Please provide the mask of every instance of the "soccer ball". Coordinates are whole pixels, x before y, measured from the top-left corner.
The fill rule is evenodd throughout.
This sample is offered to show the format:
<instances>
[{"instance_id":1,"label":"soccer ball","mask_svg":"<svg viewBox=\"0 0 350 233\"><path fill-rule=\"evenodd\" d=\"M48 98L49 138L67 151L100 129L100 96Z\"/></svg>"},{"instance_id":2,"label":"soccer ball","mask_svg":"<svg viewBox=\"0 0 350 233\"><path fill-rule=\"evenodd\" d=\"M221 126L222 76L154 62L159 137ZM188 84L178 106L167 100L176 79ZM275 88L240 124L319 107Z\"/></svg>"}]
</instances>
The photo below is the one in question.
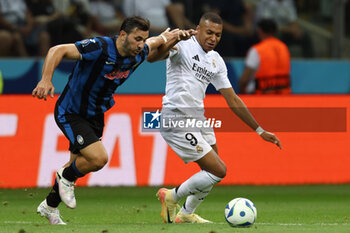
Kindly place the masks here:
<instances>
[{"instance_id":1,"label":"soccer ball","mask_svg":"<svg viewBox=\"0 0 350 233\"><path fill-rule=\"evenodd\" d=\"M226 220L230 225L234 227L245 226L249 226L253 225L257 217L257 210L254 204L249 200L245 198L235 198L228 203L225 209L225 218Z\"/></svg>"}]
</instances>

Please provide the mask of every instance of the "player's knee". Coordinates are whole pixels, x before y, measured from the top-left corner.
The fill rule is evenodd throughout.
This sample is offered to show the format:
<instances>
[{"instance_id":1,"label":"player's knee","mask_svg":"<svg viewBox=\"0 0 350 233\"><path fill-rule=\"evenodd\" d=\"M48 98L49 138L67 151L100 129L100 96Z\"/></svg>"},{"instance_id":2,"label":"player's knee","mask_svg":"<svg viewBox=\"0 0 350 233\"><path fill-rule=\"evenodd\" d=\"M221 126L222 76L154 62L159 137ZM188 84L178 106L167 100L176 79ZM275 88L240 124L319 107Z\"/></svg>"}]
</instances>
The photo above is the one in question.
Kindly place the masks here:
<instances>
[{"instance_id":1,"label":"player's knee","mask_svg":"<svg viewBox=\"0 0 350 233\"><path fill-rule=\"evenodd\" d=\"M217 175L218 177L223 178L226 176L227 168L225 164L222 164L218 170L217 173L218 171Z\"/></svg>"},{"instance_id":2,"label":"player's knee","mask_svg":"<svg viewBox=\"0 0 350 233\"><path fill-rule=\"evenodd\" d=\"M96 157L93 162L94 170L96 171L101 169L105 166L108 161L108 155L106 154L101 154L101 155Z\"/></svg>"}]
</instances>

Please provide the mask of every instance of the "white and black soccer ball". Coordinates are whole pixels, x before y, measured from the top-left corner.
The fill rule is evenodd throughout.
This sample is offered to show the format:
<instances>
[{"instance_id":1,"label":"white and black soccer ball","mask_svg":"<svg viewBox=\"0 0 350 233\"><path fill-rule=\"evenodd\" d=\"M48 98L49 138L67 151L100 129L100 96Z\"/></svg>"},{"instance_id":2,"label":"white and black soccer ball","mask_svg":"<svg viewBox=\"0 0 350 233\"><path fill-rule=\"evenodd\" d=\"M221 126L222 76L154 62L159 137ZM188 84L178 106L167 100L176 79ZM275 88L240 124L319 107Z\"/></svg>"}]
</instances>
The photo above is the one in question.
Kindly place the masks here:
<instances>
[{"instance_id":1,"label":"white and black soccer ball","mask_svg":"<svg viewBox=\"0 0 350 233\"><path fill-rule=\"evenodd\" d=\"M245 198L239 197L241 198L236 198L230 201L227 205L225 209L225 218L226 220L231 226L236 227L245 227L253 225L256 220L257 216L257 210L253 202Z\"/></svg>"}]
</instances>

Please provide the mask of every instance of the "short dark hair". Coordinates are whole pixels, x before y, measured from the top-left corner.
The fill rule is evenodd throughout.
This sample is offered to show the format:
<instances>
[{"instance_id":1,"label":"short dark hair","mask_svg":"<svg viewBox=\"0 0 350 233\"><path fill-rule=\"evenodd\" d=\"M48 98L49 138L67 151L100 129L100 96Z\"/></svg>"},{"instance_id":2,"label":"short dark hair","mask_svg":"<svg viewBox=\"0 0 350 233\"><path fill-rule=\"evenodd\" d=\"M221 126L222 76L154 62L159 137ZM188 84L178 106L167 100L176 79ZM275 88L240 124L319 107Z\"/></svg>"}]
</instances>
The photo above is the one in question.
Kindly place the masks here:
<instances>
[{"instance_id":1,"label":"short dark hair","mask_svg":"<svg viewBox=\"0 0 350 233\"><path fill-rule=\"evenodd\" d=\"M204 14L203 14L201 18L200 17L200 22L203 21L208 20L214 23L219 24L223 24L222 18L216 13L212 12L208 12Z\"/></svg>"},{"instance_id":2,"label":"short dark hair","mask_svg":"<svg viewBox=\"0 0 350 233\"><path fill-rule=\"evenodd\" d=\"M261 18L257 23L258 28L259 28L264 32L268 34L272 34L272 35L276 33L277 31L277 25L273 19L265 18Z\"/></svg>"},{"instance_id":3,"label":"short dark hair","mask_svg":"<svg viewBox=\"0 0 350 233\"><path fill-rule=\"evenodd\" d=\"M120 28L120 32L122 30L126 32L128 35L134 28L138 28L140 30L145 31L149 31L150 25L150 23L148 19L143 18L139 16L134 16L130 17L127 17L123 22Z\"/></svg>"}]
</instances>

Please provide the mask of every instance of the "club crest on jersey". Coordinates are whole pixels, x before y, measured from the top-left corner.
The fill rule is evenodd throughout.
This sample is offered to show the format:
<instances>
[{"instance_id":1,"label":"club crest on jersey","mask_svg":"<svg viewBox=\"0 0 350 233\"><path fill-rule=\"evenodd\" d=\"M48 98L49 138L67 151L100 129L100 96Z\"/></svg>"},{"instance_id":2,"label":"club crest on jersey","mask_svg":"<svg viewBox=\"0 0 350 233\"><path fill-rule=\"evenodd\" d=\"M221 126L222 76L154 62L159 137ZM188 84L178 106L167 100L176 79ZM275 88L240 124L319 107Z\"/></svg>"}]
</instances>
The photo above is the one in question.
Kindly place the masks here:
<instances>
[{"instance_id":1,"label":"club crest on jersey","mask_svg":"<svg viewBox=\"0 0 350 233\"><path fill-rule=\"evenodd\" d=\"M81 145L83 145L84 144L84 140L82 136L81 135L77 135L77 142Z\"/></svg>"},{"instance_id":2,"label":"club crest on jersey","mask_svg":"<svg viewBox=\"0 0 350 233\"><path fill-rule=\"evenodd\" d=\"M112 73L108 74L107 73L104 77L109 79L111 80L118 79L127 78L130 72L130 70L129 70L122 72L120 70L118 71L113 71Z\"/></svg>"},{"instance_id":3,"label":"club crest on jersey","mask_svg":"<svg viewBox=\"0 0 350 233\"><path fill-rule=\"evenodd\" d=\"M196 148L197 153L202 153L203 152L203 148L201 146L197 145Z\"/></svg>"},{"instance_id":4,"label":"club crest on jersey","mask_svg":"<svg viewBox=\"0 0 350 233\"><path fill-rule=\"evenodd\" d=\"M86 39L81 42L82 46L82 47L86 47L86 46L91 43L95 43L97 42L93 39Z\"/></svg>"}]
</instances>

